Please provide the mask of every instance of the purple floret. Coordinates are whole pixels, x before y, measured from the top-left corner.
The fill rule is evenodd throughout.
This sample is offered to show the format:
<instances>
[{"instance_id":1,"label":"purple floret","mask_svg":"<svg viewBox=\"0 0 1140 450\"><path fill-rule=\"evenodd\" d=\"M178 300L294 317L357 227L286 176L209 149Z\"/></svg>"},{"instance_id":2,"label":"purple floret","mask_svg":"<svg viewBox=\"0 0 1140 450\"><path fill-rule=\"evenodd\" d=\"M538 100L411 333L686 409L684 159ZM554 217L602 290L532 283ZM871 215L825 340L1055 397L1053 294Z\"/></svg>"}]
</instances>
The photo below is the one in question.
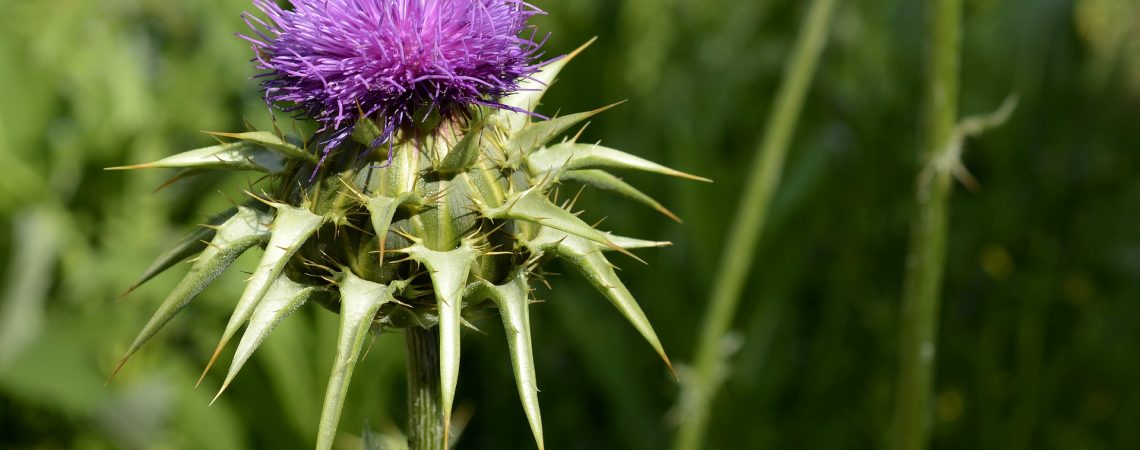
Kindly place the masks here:
<instances>
[{"instance_id":1,"label":"purple floret","mask_svg":"<svg viewBox=\"0 0 1140 450\"><path fill-rule=\"evenodd\" d=\"M527 19L543 12L520 0L291 0L292 10L284 10L271 0L254 0L254 5L268 17L268 23L248 13L244 16L256 36L242 36L252 43L259 69L266 70L262 84L267 100L288 111L296 112L320 122L325 154L348 138L360 117L376 118L385 129L373 147L389 141L397 129L412 125L426 107L447 114L464 111L474 104L502 108L497 99L516 90L518 81L533 74L541 64L536 63L542 42L536 41L534 29L528 31Z\"/></svg>"}]
</instances>

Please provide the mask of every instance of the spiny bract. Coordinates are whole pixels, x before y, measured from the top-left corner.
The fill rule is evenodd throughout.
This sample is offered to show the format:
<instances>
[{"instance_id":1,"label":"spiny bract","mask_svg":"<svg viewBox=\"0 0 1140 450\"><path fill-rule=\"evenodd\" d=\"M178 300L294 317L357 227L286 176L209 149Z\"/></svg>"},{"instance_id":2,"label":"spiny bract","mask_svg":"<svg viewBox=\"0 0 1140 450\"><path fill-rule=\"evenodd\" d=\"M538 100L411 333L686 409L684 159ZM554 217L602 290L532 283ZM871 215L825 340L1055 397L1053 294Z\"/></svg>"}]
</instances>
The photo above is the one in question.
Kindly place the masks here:
<instances>
[{"instance_id":1,"label":"spiny bract","mask_svg":"<svg viewBox=\"0 0 1140 450\"><path fill-rule=\"evenodd\" d=\"M672 216L660 204L603 169L636 170L704 180L611 148L555 138L606 108L541 121L524 111L534 111L546 88L575 53L546 64L534 75L520 80L517 92L499 99L504 108L466 104L458 114L430 114L414 126L399 128L388 146L372 146L384 132L384 118L367 116L356 124L352 135L321 165L318 151L297 139L266 131L216 134L231 141L127 168L165 168L258 171L269 175L266 188L181 240L154 262L133 288L195 254L193 266L131 344L116 370L240 255L255 246L264 252L236 306L207 369L244 324L245 328L222 388L226 387L275 326L301 305L312 301L341 315L336 359L324 401L316 448L327 449L332 445L349 380L367 334L406 327L438 328L442 401L446 431L458 377L461 329L469 318L496 311L502 318L521 400L539 448L543 445L528 314L530 283L537 267L550 258L562 258L575 268L619 310L661 356L667 358L648 320L603 253L661 246L669 244L621 237L596 229L569 210L573 202L558 204L551 200L553 188L566 181L623 194Z\"/></svg>"}]
</instances>

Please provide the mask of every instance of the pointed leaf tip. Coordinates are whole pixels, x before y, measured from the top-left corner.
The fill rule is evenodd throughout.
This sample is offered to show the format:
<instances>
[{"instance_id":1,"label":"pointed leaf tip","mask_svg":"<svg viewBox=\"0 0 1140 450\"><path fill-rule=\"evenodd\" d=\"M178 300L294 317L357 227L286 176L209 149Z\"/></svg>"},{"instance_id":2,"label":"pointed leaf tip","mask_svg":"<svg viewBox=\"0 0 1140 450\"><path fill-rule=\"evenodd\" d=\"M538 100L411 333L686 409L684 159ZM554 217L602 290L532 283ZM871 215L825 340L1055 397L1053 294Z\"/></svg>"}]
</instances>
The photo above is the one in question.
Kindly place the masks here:
<instances>
[{"instance_id":1,"label":"pointed leaf tip","mask_svg":"<svg viewBox=\"0 0 1140 450\"><path fill-rule=\"evenodd\" d=\"M378 195L368 198L365 205L369 212L371 224L378 240L378 255L379 263L383 264L386 252L386 245L388 233L394 216L400 206L414 202L414 193L410 192L405 192L395 197L389 197Z\"/></svg>"},{"instance_id":2,"label":"pointed leaf tip","mask_svg":"<svg viewBox=\"0 0 1140 450\"><path fill-rule=\"evenodd\" d=\"M318 158L313 154L289 142L277 134L266 131L252 131L241 133L213 132L204 132L207 134L218 137L226 137L258 145L272 151L285 158L299 160L314 164L318 163Z\"/></svg>"},{"instance_id":3,"label":"pointed leaf tip","mask_svg":"<svg viewBox=\"0 0 1140 450\"><path fill-rule=\"evenodd\" d=\"M667 241L652 241L633 238L615 235L607 232L606 235L615 245L628 250L632 249L651 248L656 248L672 246L674 243Z\"/></svg>"},{"instance_id":4,"label":"pointed leaf tip","mask_svg":"<svg viewBox=\"0 0 1140 450\"><path fill-rule=\"evenodd\" d=\"M360 109L359 114L360 118L354 126L351 138L359 144L371 147L376 140L382 136L383 132L372 119L367 117L368 116Z\"/></svg>"},{"instance_id":5,"label":"pointed leaf tip","mask_svg":"<svg viewBox=\"0 0 1140 450\"><path fill-rule=\"evenodd\" d=\"M600 292L608 299L611 303L643 337L660 356L672 372L674 372L671 362L665 352L655 331L634 297L617 275L613 266L597 248L597 244L575 235L552 232L541 232L537 238L525 244L534 250L550 252L570 263Z\"/></svg>"},{"instance_id":6,"label":"pointed leaf tip","mask_svg":"<svg viewBox=\"0 0 1140 450\"><path fill-rule=\"evenodd\" d=\"M594 110L576 113L527 124L513 136L506 145L505 149L509 157L523 157L541 148L556 137L585 120L607 110L625 102L621 101Z\"/></svg>"},{"instance_id":7,"label":"pointed leaf tip","mask_svg":"<svg viewBox=\"0 0 1140 450\"><path fill-rule=\"evenodd\" d=\"M511 110L535 111L539 105L543 96L553 83L562 69L575 57L596 41L598 37L593 37L587 42L570 53L562 57L555 58L542 66L538 72L521 81L516 92L501 99L501 103L511 109L501 109L498 114L505 118L507 127L511 133L520 131L529 121L532 116L528 114Z\"/></svg>"},{"instance_id":8,"label":"pointed leaf tip","mask_svg":"<svg viewBox=\"0 0 1140 450\"><path fill-rule=\"evenodd\" d=\"M563 142L531 153L526 157L528 170L533 175L559 170L602 169L632 170L655 173L692 180L712 183L712 180L673 169L625 152L595 144L587 144L575 142Z\"/></svg>"},{"instance_id":9,"label":"pointed leaf tip","mask_svg":"<svg viewBox=\"0 0 1140 450\"><path fill-rule=\"evenodd\" d=\"M273 204L278 210L272 225L272 234L256 270L250 278L240 298L217 346L196 385L200 384L228 342L242 325L247 321L274 281L279 277L287 262L304 243L328 218L319 216L305 209L281 204Z\"/></svg>"},{"instance_id":10,"label":"pointed leaf tip","mask_svg":"<svg viewBox=\"0 0 1140 450\"><path fill-rule=\"evenodd\" d=\"M603 245L611 249L622 253L644 264L645 261L625 249L620 247L609 240L606 235L591 226L572 213L563 209L552 203L535 188L514 195L498 208L490 208L483 212L486 217L500 219L515 219L534 223L565 232Z\"/></svg>"},{"instance_id":11,"label":"pointed leaf tip","mask_svg":"<svg viewBox=\"0 0 1140 450\"><path fill-rule=\"evenodd\" d=\"M475 283L470 291L474 301L489 298L495 302L499 309L508 343L516 383L520 398L538 448L544 448L544 442L532 345L531 330L529 318L529 288L526 269L518 268L506 284L497 286L485 281Z\"/></svg>"},{"instance_id":12,"label":"pointed leaf tip","mask_svg":"<svg viewBox=\"0 0 1140 450\"><path fill-rule=\"evenodd\" d=\"M160 330L183 308L195 298L240 255L254 246L267 240L269 235L268 224L272 218L267 214L247 207L239 207L233 216L226 220L217 230L209 246L205 247L186 275L166 298L134 340L112 373L112 378L119 372L126 361Z\"/></svg>"},{"instance_id":13,"label":"pointed leaf tip","mask_svg":"<svg viewBox=\"0 0 1140 450\"><path fill-rule=\"evenodd\" d=\"M451 413L458 381L461 347L460 342L462 323L461 315L463 294L472 265L480 253L465 239L462 246L449 251L433 251L417 243L406 251L410 257L424 264L428 268L436 296L439 319L439 329L441 392L444 417L444 429L445 441L450 429Z\"/></svg>"},{"instance_id":14,"label":"pointed leaf tip","mask_svg":"<svg viewBox=\"0 0 1140 450\"><path fill-rule=\"evenodd\" d=\"M438 171L444 173L456 173L461 172L472 166L477 160L482 150L481 144L483 125L482 120L472 123L471 127L456 144L448 152L439 163Z\"/></svg>"},{"instance_id":15,"label":"pointed leaf tip","mask_svg":"<svg viewBox=\"0 0 1140 450\"><path fill-rule=\"evenodd\" d=\"M337 344L337 352L323 402L318 433L317 450L327 450L332 448L341 413L353 372L365 340L371 328L374 319L380 307L387 302L394 301L393 292L397 288L393 285L384 285L361 279L349 271L345 271L340 275L339 286L341 297L341 318Z\"/></svg>"},{"instance_id":16,"label":"pointed leaf tip","mask_svg":"<svg viewBox=\"0 0 1140 450\"><path fill-rule=\"evenodd\" d=\"M675 214L653 198L617 177L602 170L588 169L590 170L572 170L561 174L560 180L577 182L600 189L611 191L646 205L678 223L682 223L681 219Z\"/></svg>"},{"instance_id":17,"label":"pointed leaf tip","mask_svg":"<svg viewBox=\"0 0 1140 450\"><path fill-rule=\"evenodd\" d=\"M276 327L294 311L305 303L320 291L318 287L302 285L282 276L275 281L267 292L264 299L258 304L240 341L225 379L215 398L215 400L225 391L248 360Z\"/></svg>"},{"instance_id":18,"label":"pointed leaf tip","mask_svg":"<svg viewBox=\"0 0 1140 450\"><path fill-rule=\"evenodd\" d=\"M245 171L249 170L270 173L276 173L284 169L285 163L285 158L271 150L246 142L233 142L188 151L152 162L125 166L109 167L104 170L131 170L157 168L210 169Z\"/></svg>"},{"instance_id":19,"label":"pointed leaf tip","mask_svg":"<svg viewBox=\"0 0 1140 450\"><path fill-rule=\"evenodd\" d=\"M198 226L194 230L180 238L169 248L157 257L143 273L126 291L119 295L118 299L122 299L151 279L190 257L199 253L207 247L209 241L213 239L219 226L238 212L236 207L225 211L212 217L203 225Z\"/></svg>"}]
</instances>

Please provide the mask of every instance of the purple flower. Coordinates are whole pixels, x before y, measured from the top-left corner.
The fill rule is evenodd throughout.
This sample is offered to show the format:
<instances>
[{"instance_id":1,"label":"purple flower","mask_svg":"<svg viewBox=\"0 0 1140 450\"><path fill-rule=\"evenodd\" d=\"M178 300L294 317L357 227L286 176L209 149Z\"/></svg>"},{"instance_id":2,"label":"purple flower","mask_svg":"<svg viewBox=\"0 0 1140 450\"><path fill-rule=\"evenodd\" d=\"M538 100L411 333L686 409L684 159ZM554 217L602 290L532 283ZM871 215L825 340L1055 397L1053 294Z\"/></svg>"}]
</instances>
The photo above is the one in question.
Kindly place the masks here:
<instances>
[{"instance_id":1,"label":"purple flower","mask_svg":"<svg viewBox=\"0 0 1140 450\"><path fill-rule=\"evenodd\" d=\"M519 79L532 75L540 65L536 62L542 42L536 42L534 29L525 34L528 18L543 12L520 0L291 0L293 10L284 10L271 0L254 0L254 5L269 17L268 23L248 14L243 15L257 37L242 36L252 43L259 69L266 70L262 84L267 101L317 121L327 136L324 142L325 154L347 138L360 117L376 118L385 130L373 146L387 142L398 129L411 125L431 109L446 114L461 113L473 105L506 108L496 100L516 90Z\"/></svg>"}]
</instances>

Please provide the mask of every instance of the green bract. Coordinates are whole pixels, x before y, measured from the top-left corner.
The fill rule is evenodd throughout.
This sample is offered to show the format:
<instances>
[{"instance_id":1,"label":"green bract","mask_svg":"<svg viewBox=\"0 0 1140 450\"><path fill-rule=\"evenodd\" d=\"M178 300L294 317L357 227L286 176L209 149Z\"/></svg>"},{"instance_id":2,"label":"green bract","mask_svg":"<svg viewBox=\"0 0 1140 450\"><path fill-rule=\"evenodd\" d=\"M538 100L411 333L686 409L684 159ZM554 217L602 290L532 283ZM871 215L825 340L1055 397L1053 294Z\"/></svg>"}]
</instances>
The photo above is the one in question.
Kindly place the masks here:
<instances>
[{"instance_id":1,"label":"green bract","mask_svg":"<svg viewBox=\"0 0 1140 450\"><path fill-rule=\"evenodd\" d=\"M325 395L317 447L330 448L351 375L366 336L379 330L411 327L438 328L441 388L445 428L449 421L460 366L460 335L466 316L496 310L503 320L521 401L540 449L543 443L528 313L531 272L548 258L562 258L584 275L629 321L668 363L655 331L603 252L662 246L669 244L622 237L598 230L550 198L552 188L567 180L612 190L672 215L654 200L604 170L609 169L646 171L703 180L613 149L570 141L551 141L601 110L536 121L524 113L478 108L465 118L444 120L431 131L406 131L392 144L392 165L386 165L388 145L370 152L367 146L379 132L374 122L362 122L350 142L338 148L313 177L315 156L296 140L265 132L217 135L233 141L128 168L152 167L260 171L270 175L269 188L243 205L219 215L158 258L140 279L139 284L196 253L192 268L130 346L119 366L244 252L255 247L263 249L261 260L241 295L214 354L214 359L245 325L222 391L277 324L302 305L312 301L341 314L336 360ZM502 100L508 106L532 111L570 55L545 66L515 94Z\"/></svg>"}]
</instances>

